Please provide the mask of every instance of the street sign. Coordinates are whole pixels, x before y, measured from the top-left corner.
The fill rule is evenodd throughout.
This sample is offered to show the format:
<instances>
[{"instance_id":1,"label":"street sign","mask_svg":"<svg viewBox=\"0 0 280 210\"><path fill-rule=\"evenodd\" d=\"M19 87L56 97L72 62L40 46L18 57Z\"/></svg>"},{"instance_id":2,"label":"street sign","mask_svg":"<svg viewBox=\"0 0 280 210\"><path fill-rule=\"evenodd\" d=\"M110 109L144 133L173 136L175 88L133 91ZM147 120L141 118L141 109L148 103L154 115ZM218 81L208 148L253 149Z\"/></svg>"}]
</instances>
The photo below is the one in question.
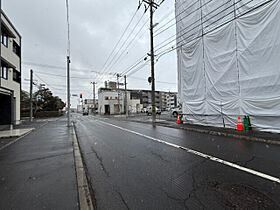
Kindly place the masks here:
<instances>
[{"instance_id":1,"label":"street sign","mask_svg":"<svg viewBox=\"0 0 280 210\"><path fill-rule=\"evenodd\" d=\"M42 99L41 95L37 95L36 97L36 101L40 101Z\"/></svg>"}]
</instances>

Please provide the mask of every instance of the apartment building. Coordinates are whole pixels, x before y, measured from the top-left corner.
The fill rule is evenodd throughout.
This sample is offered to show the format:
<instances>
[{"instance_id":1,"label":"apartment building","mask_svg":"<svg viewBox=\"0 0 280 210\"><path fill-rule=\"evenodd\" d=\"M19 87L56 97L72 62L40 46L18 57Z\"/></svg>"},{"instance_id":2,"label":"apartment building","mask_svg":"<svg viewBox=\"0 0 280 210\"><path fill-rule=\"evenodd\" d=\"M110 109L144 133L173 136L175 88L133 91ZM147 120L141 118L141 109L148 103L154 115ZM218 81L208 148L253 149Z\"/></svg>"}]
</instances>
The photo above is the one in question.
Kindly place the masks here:
<instances>
[{"instance_id":1,"label":"apartment building","mask_svg":"<svg viewBox=\"0 0 280 210\"><path fill-rule=\"evenodd\" d=\"M176 93L169 92L165 94L166 101L166 105L167 109L171 109L176 107L178 106L178 102L177 97L178 99L178 94Z\"/></svg>"},{"instance_id":2,"label":"apartment building","mask_svg":"<svg viewBox=\"0 0 280 210\"><path fill-rule=\"evenodd\" d=\"M129 91L131 95L131 99L140 99L140 104L144 105L143 106L143 108L147 108L147 107L152 105L152 91L150 90L127 90ZM159 91L155 91L155 103L156 107L160 108L161 106L161 92Z\"/></svg>"},{"instance_id":3,"label":"apartment building","mask_svg":"<svg viewBox=\"0 0 280 210\"><path fill-rule=\"evenodd\" d=\"M19 124L21 118L20 111L21 89L21 36L17 30L11 22L3 11L1 13L1 29L2 33L1 38L1 56L0 89L0 127L4 127L8 125Z\"/></svg>"}]
</instances>

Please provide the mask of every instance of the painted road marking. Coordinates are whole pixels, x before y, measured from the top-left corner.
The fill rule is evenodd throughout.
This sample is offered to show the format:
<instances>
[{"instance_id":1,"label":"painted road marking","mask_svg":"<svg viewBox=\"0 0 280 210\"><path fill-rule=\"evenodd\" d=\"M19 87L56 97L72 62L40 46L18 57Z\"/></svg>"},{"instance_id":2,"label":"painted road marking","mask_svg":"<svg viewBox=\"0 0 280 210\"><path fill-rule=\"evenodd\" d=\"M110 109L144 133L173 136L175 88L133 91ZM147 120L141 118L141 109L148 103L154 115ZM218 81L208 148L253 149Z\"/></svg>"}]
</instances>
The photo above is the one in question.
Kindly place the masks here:
<instances>
[{"instance_id":1,"label":"painted road marking","mask_svg":"<svg viewBox=\"0 0 280 210\"><path fill-rule=\"evenodd\" d=\"M181 146L159 139L139 133L135 131L131 130L121 127L115 125L110 123L104 122L99 120L99 122L103 123L127 132L132 133L139 136L144 137L151 140L167 145L180 149L182 149L192 154L217 162L242 171L255 175L271 181L276 182L280 184L280 179L276 177L271 176L255 170L244 167L216 157L206 154L202 153L198 151Z\"/></svg>"}]
</instances>

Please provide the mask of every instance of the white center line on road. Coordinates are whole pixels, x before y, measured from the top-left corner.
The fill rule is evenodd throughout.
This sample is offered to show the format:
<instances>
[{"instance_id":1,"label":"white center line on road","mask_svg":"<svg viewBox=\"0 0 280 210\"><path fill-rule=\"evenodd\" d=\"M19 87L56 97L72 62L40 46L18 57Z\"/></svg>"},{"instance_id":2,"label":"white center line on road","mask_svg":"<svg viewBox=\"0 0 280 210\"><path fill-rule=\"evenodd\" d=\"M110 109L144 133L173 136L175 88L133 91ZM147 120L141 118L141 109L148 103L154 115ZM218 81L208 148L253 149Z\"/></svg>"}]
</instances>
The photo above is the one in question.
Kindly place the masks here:
<instances>
[{"instance_id":1,"label":"white center line on road","mask_svg":"<svg viewBox=\"0 0 280 210\"><path fill-rule=\"evenodd\" d=\"M206 154L181 146L171 143L143 134L139 133L135 131L131 130L121 127L117 126L113 124L98 120L99 122L119 129L136 135L161 143L167 145L180 149L182 149L188 152L189 153L208 159L228 166L234 168L263 178L280 184L280 179L276 177L271 176L261 172L241 166L219 158Z\"/></svg>"}]
</instances>

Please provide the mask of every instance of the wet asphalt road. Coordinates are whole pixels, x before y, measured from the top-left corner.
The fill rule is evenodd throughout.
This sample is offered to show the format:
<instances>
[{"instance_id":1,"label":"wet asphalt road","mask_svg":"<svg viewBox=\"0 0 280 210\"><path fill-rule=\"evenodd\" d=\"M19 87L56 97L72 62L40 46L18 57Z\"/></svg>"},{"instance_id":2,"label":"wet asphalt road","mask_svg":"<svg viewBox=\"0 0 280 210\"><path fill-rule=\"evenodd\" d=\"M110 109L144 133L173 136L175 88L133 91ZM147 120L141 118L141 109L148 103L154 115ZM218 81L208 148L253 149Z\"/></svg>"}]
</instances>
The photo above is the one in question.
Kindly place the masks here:
<instances>
[{"instance_id":1,"label":"wet asphalt road","mask_svg":"<svg viewBox=\"0 0 280 210\"><path fill-rule=\"evenodd\" d=\"M129 130L185 147L252 169L276 177L280 178L280 147L258 143L216 136L157 126L153 129L152 125L132 122L128 122L89 116L73 115L79 142L82 150L96 201L97 209L280 209L280 184L269 180L190 153L180 149L154 141L150 139L103 123L110 123Z\"/></svg>"}]
</instances>

